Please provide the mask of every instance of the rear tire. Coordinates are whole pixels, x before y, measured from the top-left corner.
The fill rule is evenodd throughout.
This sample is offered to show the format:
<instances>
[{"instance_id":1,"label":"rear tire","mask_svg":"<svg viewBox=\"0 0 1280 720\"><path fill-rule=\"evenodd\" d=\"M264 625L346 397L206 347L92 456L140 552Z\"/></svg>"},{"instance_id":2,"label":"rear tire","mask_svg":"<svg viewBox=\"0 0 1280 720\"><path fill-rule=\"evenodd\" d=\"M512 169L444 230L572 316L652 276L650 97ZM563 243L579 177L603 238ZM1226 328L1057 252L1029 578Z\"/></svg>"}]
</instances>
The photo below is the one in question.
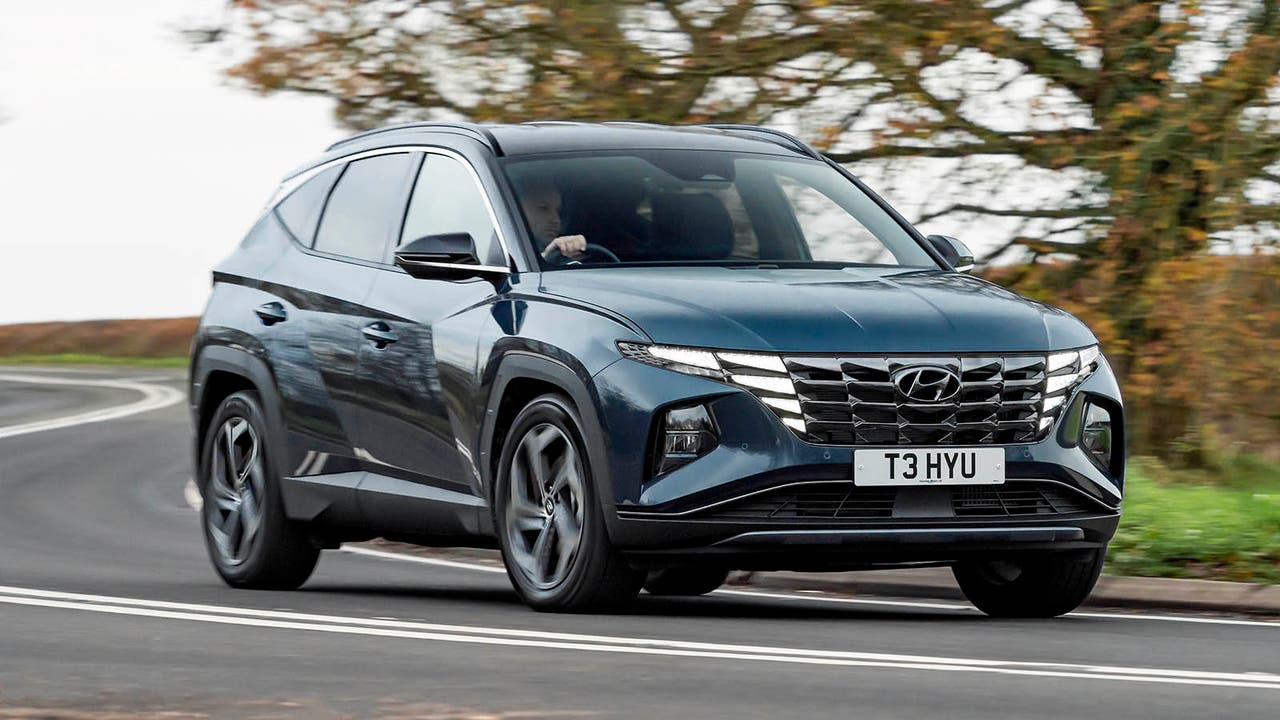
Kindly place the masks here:
<instances>
[{"instance_id":1,"label":"rear tire","mask_svg":"<svg viewBox=\"0 0 1280 720\"><path fill-rule=\"evenodd\" d=\"M256 393L244 391L232 394L221 403L211 422L202 447L198 483L203 503L201 514L207 550L215 571L231 587L255 589L296 589L308 579L317 564L319 550L311 542L304 525L289 520L284 513L275 461L264 415Z\"/></svg>"},{"instance_id":2,"label":"rear tire","mask_svg":"<svg viewBox=\"0 0 1280 720\"><path fill-rule=\"evenodd\" d=\"M1106 547L1082 553L1056 552L1014 561L990 560L960 562L953 567L954 576L967 599L981 611L992 617L1019 618L1051 618L1071 612L1081 605L1091 592L1103 568Z\"/></svg>"},{"instance_id":3,"label":"rear tire","mask_svg":"<svg viewBox=\"0 0 1280 720\"><path fill-rule=\"evenodd\" d=\"M644 589L650 594L660 596L697 596L709 593L720 587L727 579L729 571L724 569L706 568L674 567L650 571L644 583Z\"/></svg>"},{"instance_id":4,"label":"rear tire","mask_svg":"<svg viewBox=\"0 0 1280 720\"><path fill-rule=\"evenodd\" d=\"M555 612L590 612L614 607L635 599L645 575L631 567L609 540L584 441L581 422L570 400L559 394L545 394L531 401L514 419L503 446L493 497L494 524L509 578L520 598L535 610Z\"/></svg>"}]
</instances>

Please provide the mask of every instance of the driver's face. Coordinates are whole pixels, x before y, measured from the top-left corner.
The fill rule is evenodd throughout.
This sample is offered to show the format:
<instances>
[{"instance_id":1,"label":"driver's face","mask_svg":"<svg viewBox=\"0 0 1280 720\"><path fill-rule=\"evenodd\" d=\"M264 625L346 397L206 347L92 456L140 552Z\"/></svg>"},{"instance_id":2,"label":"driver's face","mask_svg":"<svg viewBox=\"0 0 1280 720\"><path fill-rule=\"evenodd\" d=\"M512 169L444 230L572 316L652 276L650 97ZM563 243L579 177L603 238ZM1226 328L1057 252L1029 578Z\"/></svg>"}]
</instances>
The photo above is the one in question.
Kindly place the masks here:
<instances>
[{"instance_id":1,"label":"driver's face","mask_svg":"<svg viewBox=\"0 0 1280 720\"><path fill-rule=\"evenodd\" d=\"M528 193L522 198L521 206L531 230L537 239L544 247L558 236L561 228L561 200L559 191L553 186L538 189L532 193Z\"/></svg>"}]
</instances>

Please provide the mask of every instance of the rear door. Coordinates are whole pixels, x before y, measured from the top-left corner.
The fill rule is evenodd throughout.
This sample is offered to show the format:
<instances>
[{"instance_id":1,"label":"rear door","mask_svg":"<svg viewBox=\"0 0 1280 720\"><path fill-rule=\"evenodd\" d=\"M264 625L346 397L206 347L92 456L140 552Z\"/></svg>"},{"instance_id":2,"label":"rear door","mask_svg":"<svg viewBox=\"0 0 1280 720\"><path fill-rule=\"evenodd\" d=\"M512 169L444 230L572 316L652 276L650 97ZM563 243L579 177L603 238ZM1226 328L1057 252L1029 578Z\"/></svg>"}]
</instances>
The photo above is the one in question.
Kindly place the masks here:
<instances>
[{"instance_id":1,"label":"rear door","mask_svg":"<svg viewBox=\"0 0 1280 720\"><path fill-rule=\"evenodd\" d=\"M387 335L368 337L361 345L359 380L366 408L360 441L381 477L370 476L360 490L362 510L384 522L398 523L400 531L444 536L466 531L467 510L481 507L478 472L464 439L477 428L456 426L460 416L473 425L474 383L479 327L473 310L467 321L457 315L487 303L497 294L493 283L484 279L451 280L414 278L395 267L379 272L368 304L382 319L375 328ZM426 235L463 232L471 233L482 264L505 266L509 264L489 201L474 169L460 155L428 151L417 175L396 245L401 245Z\"/></svg>"},{"instance_id":2,"label":"rear door","mask_svg":"<svg viewBox=\"0 0 1280 720\"><path fill-rule=\"evenodd\" d=\"M327 168L279 204L275 211L298 245L270 270L268 279L278 298L277 308L263 308L264 313L276 309L283 317L276 322L281 343L272 360L290 431L290 458L281 472L296 477L348 473L353 488L361 463L356 439L360 418L360 398L357 383L357 365L363 327L377 319L365 303L399 223L388 219L402 214L417 154L398 152L363 157Z\"/></svg>"}]
</instances>

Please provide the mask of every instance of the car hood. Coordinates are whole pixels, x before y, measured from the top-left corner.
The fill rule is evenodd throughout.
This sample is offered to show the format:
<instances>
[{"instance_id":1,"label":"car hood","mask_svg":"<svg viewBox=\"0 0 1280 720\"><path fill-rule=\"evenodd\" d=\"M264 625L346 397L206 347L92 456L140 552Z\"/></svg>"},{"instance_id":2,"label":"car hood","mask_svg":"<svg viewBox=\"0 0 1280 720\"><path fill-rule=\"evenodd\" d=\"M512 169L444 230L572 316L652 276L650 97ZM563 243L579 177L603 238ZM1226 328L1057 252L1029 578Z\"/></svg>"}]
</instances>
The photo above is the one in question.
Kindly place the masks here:
<instances>
[{"instance_id":1,"label":"car hood","mask_svg":"<svg viewBox=\"0 0 1280 720\"><path fill-rule=\"evenodd\" d=\"M1087 327L1071 314L1018 295L986 281L953 272L891 268L805 269L704 267L574 268L542 273L541 292L613 311L629 318L656 342L706 347L798 353L908 353L1041 351L1083 346L1097 341Z\"/></svg>"}]
</instances>

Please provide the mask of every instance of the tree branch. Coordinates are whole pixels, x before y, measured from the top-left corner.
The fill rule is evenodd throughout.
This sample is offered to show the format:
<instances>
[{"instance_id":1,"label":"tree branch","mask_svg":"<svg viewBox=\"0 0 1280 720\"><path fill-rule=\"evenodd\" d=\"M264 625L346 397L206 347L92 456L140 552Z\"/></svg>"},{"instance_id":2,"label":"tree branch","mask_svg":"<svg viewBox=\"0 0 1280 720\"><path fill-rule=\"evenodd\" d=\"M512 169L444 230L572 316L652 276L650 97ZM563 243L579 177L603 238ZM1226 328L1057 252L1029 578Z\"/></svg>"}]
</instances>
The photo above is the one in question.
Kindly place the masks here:
<instances>
[{"instance_id":1,"label":"tree branch","mask_svg":"<svg viewBox=\"0 0 1280 720\"><path fill-rule=\"evenodd\" d=\"M1098 83L1098 71L1086 67L1071 53L1051 47L1042 39L1024 37L1012 29L998 22L998 17L1010 11L1013 7L987 7L983 3L970 1L955 4L966 11L969 17L957 23L955 41L968 41L978 48L995 56L1015 60L1034 73L1070 91L1087 104L1093 104Z\"/></svg>"}]
</instances>

